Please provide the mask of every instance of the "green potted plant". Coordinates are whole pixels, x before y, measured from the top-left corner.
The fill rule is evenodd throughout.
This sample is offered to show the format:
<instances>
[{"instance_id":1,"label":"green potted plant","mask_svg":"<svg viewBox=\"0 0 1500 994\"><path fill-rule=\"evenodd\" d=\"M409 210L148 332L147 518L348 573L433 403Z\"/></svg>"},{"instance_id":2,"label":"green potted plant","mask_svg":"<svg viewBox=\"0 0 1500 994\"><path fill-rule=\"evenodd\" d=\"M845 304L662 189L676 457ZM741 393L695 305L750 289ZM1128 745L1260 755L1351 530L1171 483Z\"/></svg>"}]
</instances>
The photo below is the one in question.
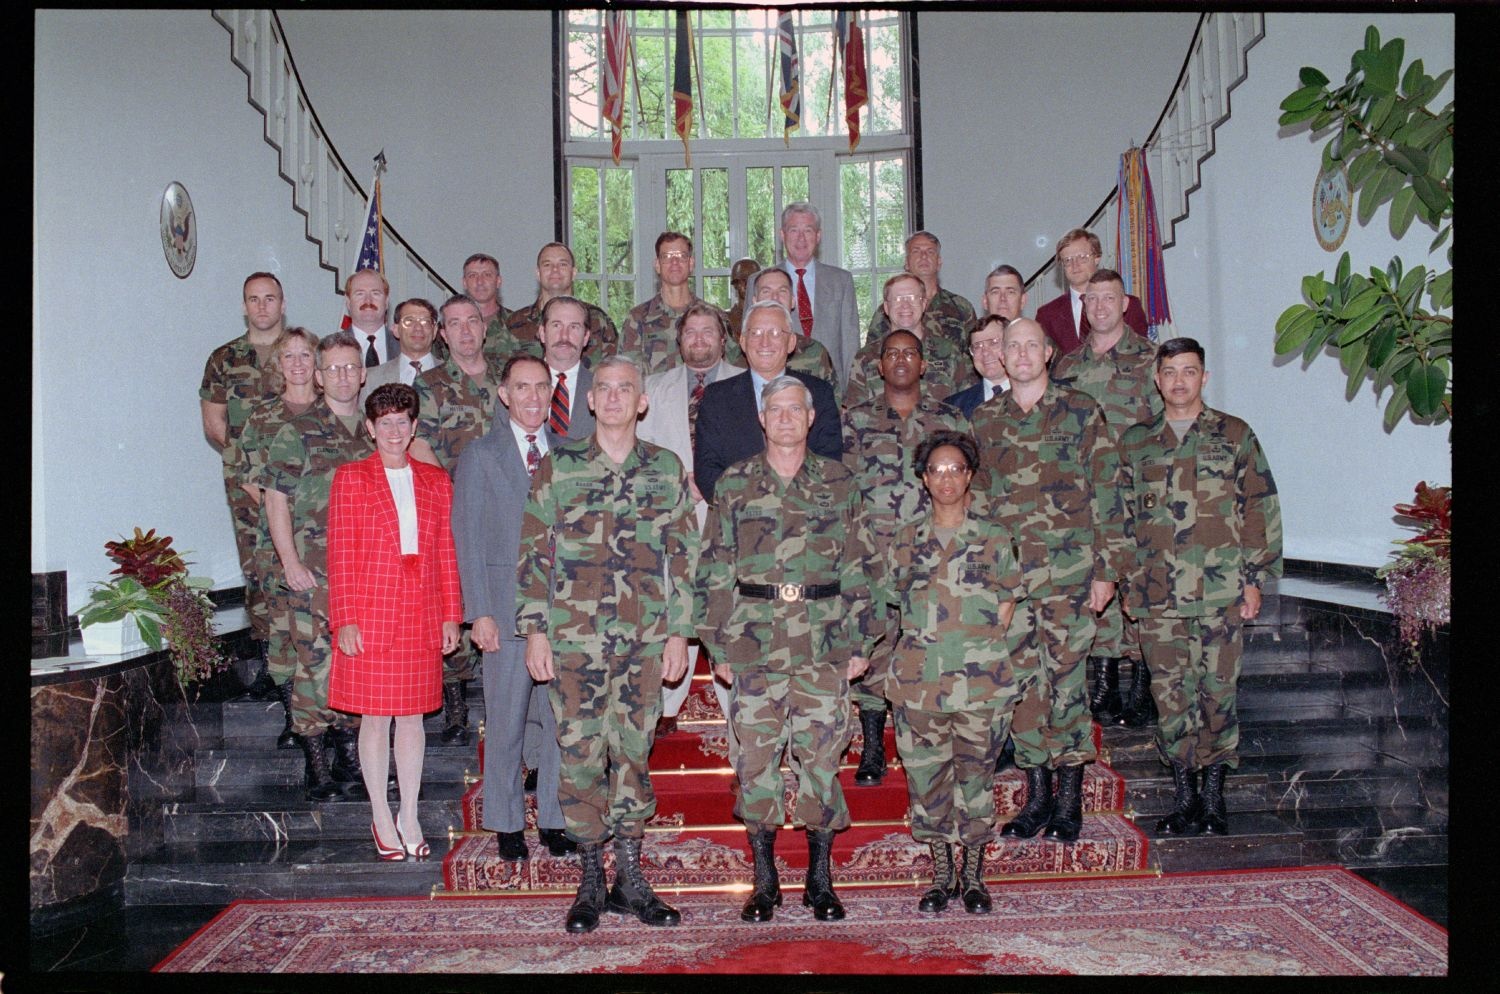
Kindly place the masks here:
<instances>
[{"instance_id":1,"label":"green potted plant","mask_svg":"<svg viewBox=\"0 0 1500 994\"><path fill-rule=\"evenodd\" d=\"M110 573L119 579L93 584L90 597L78 613L85 650L93 654L117 654L143 648L158 650L167 645L180 683L184 686L224 670L229 664L215 639L212 626L214 606L205 593L211 586L211 580L189 575L187 563L171 548L171 536L156 537L154 529L144 533L137 527L132 538L104 543L107 556L118 565Z\"/></svg>"},{"instance_id":2,"label":"green potted plant","mask_svg":"<svg viewBox=\"0 0 1500 994\"><path fill-rule=\"evenodd\" d=\"M1451 611L1451 487L1431 487L1424 481L1417 484L1414 504L1395 504L1396 515L1412 520L1423 531L1414 538L1396 541L1401 550L1393 554L1394 560L1377 570L1376 576L1384 580L1387 589L1383 596L1398 621L1400 644L1411 660L1419 655L1423 636L1449 623Z\"/></svg>"}]
</instances>

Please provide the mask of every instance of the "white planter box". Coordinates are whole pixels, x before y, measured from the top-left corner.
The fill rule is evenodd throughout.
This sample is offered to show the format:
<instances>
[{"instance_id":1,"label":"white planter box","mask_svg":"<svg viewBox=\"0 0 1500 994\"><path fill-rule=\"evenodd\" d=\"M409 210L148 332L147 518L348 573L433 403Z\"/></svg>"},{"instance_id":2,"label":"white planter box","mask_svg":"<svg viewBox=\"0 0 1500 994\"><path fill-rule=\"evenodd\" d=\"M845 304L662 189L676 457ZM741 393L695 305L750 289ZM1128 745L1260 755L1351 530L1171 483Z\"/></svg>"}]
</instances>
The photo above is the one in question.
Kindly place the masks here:
<instances>
[{"instance_id":1,"label":"white planter box","mask_svg":"<svg viewBox=\"0 0 1500 994\"><path fill-rule=\"evenodd\" d=\"M127 617L116 621L98 623L81 628L84 652L89 655L122 655L146 650L147 646L141 636L138 625L134 618Z\"/></svg>"}]
</instances>

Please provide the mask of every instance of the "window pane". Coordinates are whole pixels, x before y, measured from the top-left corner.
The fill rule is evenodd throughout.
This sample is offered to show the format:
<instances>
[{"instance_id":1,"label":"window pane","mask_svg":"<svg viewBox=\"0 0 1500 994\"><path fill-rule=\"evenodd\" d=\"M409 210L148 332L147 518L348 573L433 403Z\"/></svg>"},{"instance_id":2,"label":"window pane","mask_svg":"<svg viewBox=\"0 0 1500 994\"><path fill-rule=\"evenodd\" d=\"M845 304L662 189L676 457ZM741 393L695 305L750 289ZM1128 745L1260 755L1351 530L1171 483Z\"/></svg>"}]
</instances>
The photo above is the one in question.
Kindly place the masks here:
<instances>
[{"instance_id":1,"label":"window pane","mask_svg":"<svg viewBox=\"0 0 1500 994\"><path fill-rule=\"evenodd\" d=\"M695 215L693 199L693 171L689 169L667 169L666 182L666 206L667 210L665 230L678 231L697 242L694 219Z\"/></svg>"},{"instance_id":2,"label":"window pane","mask_svg":"<svg viewBox=\"0 0 1500 994\"><path fill-rule=\"evenodd\" d=\"M732 41L728 36L705 36L701 40L702 63L694 67L693 87L695 96L695 116L701 121L706 117L708 138L734 138L735 109L733 100L731 66ZM699 85L700 77L702 82L701 91Z\"/></svg>"},{"instance_id":3,"label":"window pane","mask_svg":"<svg viewBox=\"0 0 1500 994\"><path fill-rule=\"evenodd\" d=\"M608 286L609 303L605 308L618 329L628 316L635 303L634 298L635 293L633 281L610 280Z\"/></svg>"},{"instance_id":4,"label":"window pane","mask_svg":"<svg viewBox=\"0 0 1500 994\"><path fill-rule=\"evenodd\" d=\"M767 135L768 112L766 91L767 35L764 29L765 11L740 11L735 13L741 32L737 37L736 48L738 87L738 108L736 113L738 132L741 137L763 137ZM748 27L758 21L763 25L760 31L749 32Z\"/></svg>"},{"instance_id":5,"label":"window pane","mask_svg":"<svg viewBox=\"0 0 1500 994\"><path fill-rule=\"evenodd\" d=\"M781 171L782 193L782 206L794 202L809 201L809 168L804 166L784 167Z\"/></svg>"},{"instance_id":6,"label":"window pane","mask_svg":"<svg viewBox=\"0 0 1500 994\"><path fill-rule=\"evenodd\" d=\"M805 29L799 35L799 55L802 72L803 100L803 128L793 135L821 136L829 133L827 122L831 114L828 91L832 54L832 32L826 12L803 11L799 14ZM820 19L823 26L814 27Z\"/></svg>"},{"instance_id":7,"label":"window pane","mask_svg":"<svg viewBox=\"0 0 1500 994\"><path fill-rule=\"evenodd\" d=\"M701 169L702 198L701 205L702 228L697 255L700 265L706 268L726 268L730 265L729 254L729 218L728 169Z\"/></svg>"},{"instance_id":8,"label":"window pane","mask_svg":"<svg viewBox=\"0 0 1500 994\"><path fill-rule=\"evenodd\" d=\"M600 137L600 77L599 55L601 47L599 32L591 31L570 31L568 58L568 133L571 138L591 139Z\"/></svg>"},{"instance_id":9,"label":"window pane","mask_svg":"<svg viewBox=\"0 0 1500 994\"><path fill-rule=\"evenodd\" d=\"M870 202L871 196L870 163L864 161L842 165L840 171L842 219L843 223L842 240L844 256L842 266L856 271L868 268L871 263L871 250L872 238Z\"/></svg>"},{"instance_id":10,"label":"window pane","mask_svg":"<svg viewBox=\"0 0 1500 994\"><path fill-rule=\"evenodd\" d=\"M635 230L635 214L633 190L633 170L621 168L605 169L605 194L607 222L606 239L606 268L603 272L610 274L629 274L634 272L633 241Z\"/></svg>"},{"instance_id":11,"label":"window pane","mask_svg":"<svg viewBox=\"0 0 1500 994\"><path fill-rule=\"evenodd\" d=\"M852 279L855 285L858 311L862 325L867 323L869 318L873 315L874 305L872 297L872 277L866 273L856 273Z\"/></svg>"},{"instance_id":12,"label":"window pane","mask_svg":"<svg viewBox=\"0 0 1500 994\"><path fill-rule=\"evenodd\" d=\"M727 310L731 305L729 280L727 276L706 276L701 279L702 287L699 295L704 299L723 309Z\"/></svg>"},{"instance_id":13,"label":"window pane","mask_svg":"<svg viewBox=\"0 0 1500 994\"><path fill-rule=\"evenodd\" d=\"M635 90L638 81L640 94L639 112L642 118L637 134L640 139L663 139L673 136L670 121L670 87L667 81L668 68L666 39L661 29L663 16L661 12L639 11L634 14L638 26L633 38L635 61L630 72L627 108L634 104ZM656 26L655 30L646 30L654 22Z\"/></svg>"},{"instance_id":14,"label":"window pane","mask_svg":"<svg viewBox=\"0 0 1500 994\"><path fill-rule=\"evenodd\" d=\"M901 160L888 159L875 163L877 238L877 257L879 267L892 266L898 269L904 265L904 241L906 232L905 187Z\"/></svg>"},{"instance_id":15,"label":"window pane","mask_svg":"<svg viewBox=\"0 0 1500 994\"><path fill-rule=\"evenodd\" d=\"M585 280L579 279L574 282L573 296L588 303L598 305L600 297L600 284L598 280L592 279Z\"/></svg>"},{"instance_id":16,"label":"window pane","mask_svg":"<svg viewBox=\"0 0 1500 994\"><path fill-rule=\"evenodd\" d=\"M866 43L869 50L869 127L871 132L900 132L903 128L900 46L900 35L896 24L872 28L868 33Z\"/></svg>"},{"instance_id":17,"label":"window pane","mask_svg":"<svg viewBox=\"0 0 1500 994\"><path fill-rule=\"evenodd\" d=\"M752 167L745 170L746 199L747 241L749 255L763 266L769 265L774 258L776 217L771 167Z\"/></svg>"},{"instance_id":18,"label":"window pane","mask_svg":"<svg viewBox=\"0 0 1500 994\"><path fill-rule=\"evenodd\" d=\"M574 254L577 268L581 273L601 273L599 250L599 170L590 167L574 166L571 172L571 224L570 247Z\"/></svg>"}]
</instances>

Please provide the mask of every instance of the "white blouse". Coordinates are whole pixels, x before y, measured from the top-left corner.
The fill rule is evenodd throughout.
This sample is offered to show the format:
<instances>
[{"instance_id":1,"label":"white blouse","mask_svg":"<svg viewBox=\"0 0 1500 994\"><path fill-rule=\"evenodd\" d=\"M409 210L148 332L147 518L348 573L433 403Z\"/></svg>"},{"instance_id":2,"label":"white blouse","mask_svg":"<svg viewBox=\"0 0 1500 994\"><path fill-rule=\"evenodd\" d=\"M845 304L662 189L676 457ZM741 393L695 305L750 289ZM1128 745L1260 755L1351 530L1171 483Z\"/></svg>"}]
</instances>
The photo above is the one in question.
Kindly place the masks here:
<instances>
[{"instance_id":1,"label":"white blouse","mask_svg":"<svg viewBox=\"0 0 1500 994\"><path fill-rule=\"evenodd\" d=\"M401 551L403 555L417 554L418 549L417 522L412 468L409 464L401 469L385 468L385 473L397 511L399 527Z\"/></svg>"}]
</instances>

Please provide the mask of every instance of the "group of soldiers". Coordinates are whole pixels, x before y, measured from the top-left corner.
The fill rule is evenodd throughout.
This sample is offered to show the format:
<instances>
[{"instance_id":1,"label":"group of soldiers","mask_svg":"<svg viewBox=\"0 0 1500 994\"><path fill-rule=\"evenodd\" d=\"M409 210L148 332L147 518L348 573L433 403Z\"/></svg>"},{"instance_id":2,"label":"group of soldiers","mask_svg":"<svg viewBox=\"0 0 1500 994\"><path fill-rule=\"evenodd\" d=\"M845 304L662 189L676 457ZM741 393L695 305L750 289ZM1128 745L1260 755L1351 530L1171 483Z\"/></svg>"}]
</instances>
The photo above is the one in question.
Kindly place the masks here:
<instances>
[{"instance_id":1,"label":"group of soldiers","mask_svg":"<svg viewBox=\"0 0 1500 994\"><path fill-rule=\"evenodd\" d=\"M573 295L574 257L560 242L540 249L535 303L506 311L497 261L482 253L465 260L462 292L441 304L404 300L387 319L388 287L378 271L357 271L346 283L347 328L320 339L285 325L279 281L257 272L243 286L247 331L210 356L201 393L206 434L221 449L256 639L267 640L268 678L288 709L283 744L304 748L310 799L360 796L352 717L327 709L329 640L324 552L329 484L336 466L372 451L358 424L359 390L384 381L414 384L421 412L411 454L451 472L467 640L444 664L445 740L467 741L464 683L482 670L487 714L483 817L505 859L525 859L523 769L535 772L540 840L555 856L576 852L583 874L565 928L592 931L606 910L669 926L681 916L654 893L640 867L644 827L656 811L647 762L655 737L672 731L700 651L709 652L755 869L744 921L769 921L782 902L773 851L778 828L805 827L810 861L802 899L821 921L845 916L831 881L832 838L851 818L836 776L857 707L863 740L856 784L881 783L888 707L908 782L913 837L931 846L935 879L920 908L989 911L982 856L994 822L993 777L1011 758L1026 776L1026 803L1001 834L1075 842L1082 829L1082 769L1095 758L1091 720L1150 724L1175 783L1174 809L1156 825L1164 833L1228 832L1223 779L1236 762L1235 695L1244 623L1258 615L1263 581L1280 574L1280 509L1264 455L1245 422L1204 406L1205 352L1193 339L1147 342L1142 312L1087 231L1071 230L1056 247L1070 291L1027 319L1021 273L1000 265L985 280L981 312L941 285L939 239L917 231L861 334L850 273L815 260L822 224L812 204L791 204L781 216L782 264L735 263L729 313L693 295L694 249L687 235L665 231L654 243L660 290L616 328L604 310ZM799 779L794 812L783 804L783 755ZM602 855L612 842L616 877L607 890ZM1132 681L1122 695L1119 664L1128 659Z\"/></svg>"}]
</instances>

